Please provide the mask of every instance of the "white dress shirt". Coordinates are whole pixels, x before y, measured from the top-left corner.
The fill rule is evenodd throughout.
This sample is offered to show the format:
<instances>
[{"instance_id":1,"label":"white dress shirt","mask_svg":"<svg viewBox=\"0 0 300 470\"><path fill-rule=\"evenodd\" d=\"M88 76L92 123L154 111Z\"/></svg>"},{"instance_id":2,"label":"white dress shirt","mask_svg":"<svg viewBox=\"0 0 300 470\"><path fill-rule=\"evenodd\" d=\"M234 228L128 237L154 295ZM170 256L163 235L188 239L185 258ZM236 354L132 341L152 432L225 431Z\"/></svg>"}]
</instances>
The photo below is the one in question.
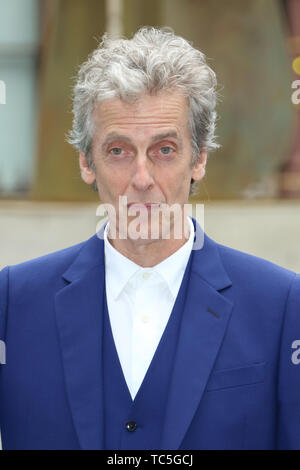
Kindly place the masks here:
<instances>
[{"instance_id":1,"label":"white dress shirt","mask_svg":"<svg viewBox=\"0 0 300 470\"><path fill-rule=\"evenodd\" d=\"M192 220L188 217L190 229L189 239L174 253L160 263L150 268L145 268L135 263L123 255L113 247L107 236L109 223L105 226L104 237L105 271L107 304L112 333L125 380L133 400L142 383L168 321L179 290L194 242L194 228Z\"/></svg>"}]
</instances>

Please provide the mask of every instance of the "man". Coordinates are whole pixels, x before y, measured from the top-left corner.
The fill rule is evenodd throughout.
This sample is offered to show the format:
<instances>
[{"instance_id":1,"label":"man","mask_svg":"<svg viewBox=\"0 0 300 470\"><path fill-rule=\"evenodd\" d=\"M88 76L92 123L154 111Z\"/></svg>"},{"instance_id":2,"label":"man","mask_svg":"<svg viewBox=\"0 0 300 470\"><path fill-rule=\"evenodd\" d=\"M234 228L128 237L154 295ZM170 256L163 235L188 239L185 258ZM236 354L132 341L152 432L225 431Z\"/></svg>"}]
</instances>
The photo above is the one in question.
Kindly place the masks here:
<instances>
[{"instance_id":1,"label":"man","mask_svg":"<svg viewBox=\"0 0 300 470\"><path fill-rule=\"evenodd\" d=\"M194 218L187 217L184 210L192 185L204 177L208 152L215 148L216 80L203 55L183 39L166 30L142 27L131 40L110 40L106 37L80 70L74 92L74 121L69 140L78 149L82 179L96 189L109 215L108 223L94 236L78 245L2 270L0 274L0 336L6 345L6 364L1 365L0 390L0 419L3 447L10 449L300 449L300 370L298 350L300 342L300 275L263 260L221 245L204 235L203 246L195 244L201 228ZM180 209L170 214L165 210L174 206ZM139 231L134 224L139 216Z\"/></svg>"}]
</instances>

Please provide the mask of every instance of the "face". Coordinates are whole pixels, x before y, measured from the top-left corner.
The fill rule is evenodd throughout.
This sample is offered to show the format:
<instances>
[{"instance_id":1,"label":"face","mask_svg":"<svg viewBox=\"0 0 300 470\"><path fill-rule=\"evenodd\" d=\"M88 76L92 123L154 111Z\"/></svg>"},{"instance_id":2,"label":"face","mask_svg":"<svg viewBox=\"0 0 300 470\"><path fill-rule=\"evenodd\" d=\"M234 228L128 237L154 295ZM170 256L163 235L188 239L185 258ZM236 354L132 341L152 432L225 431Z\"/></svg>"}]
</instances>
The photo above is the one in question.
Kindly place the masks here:
<instances>
[{"instance_id":1,"label":"face","mask_svg":"<svg viewBox=\"0 0 300 470\"><path fill-rule=\"evenodd\" d=\"M199 162L192 168L191 163L192 156L191 139L188 124L188 104L186 99L179 91L169 93L163 93L153 96L145 95L132 105L118 99L112 99L101 102L94 109L94 117L93 159L95 171L87 166L85 155L81 151L80 156L81 175L84 181L89 184L96 182L101 203L113 205L118 216L119 196L126 196L131 209L135 210L139 208L138 203L147 212L157 209L158 204L171 206L176 203L182 207L188 201L191 178L198 181L204 176L207 154L201 151Z\"/></svg>"}]
</instances>

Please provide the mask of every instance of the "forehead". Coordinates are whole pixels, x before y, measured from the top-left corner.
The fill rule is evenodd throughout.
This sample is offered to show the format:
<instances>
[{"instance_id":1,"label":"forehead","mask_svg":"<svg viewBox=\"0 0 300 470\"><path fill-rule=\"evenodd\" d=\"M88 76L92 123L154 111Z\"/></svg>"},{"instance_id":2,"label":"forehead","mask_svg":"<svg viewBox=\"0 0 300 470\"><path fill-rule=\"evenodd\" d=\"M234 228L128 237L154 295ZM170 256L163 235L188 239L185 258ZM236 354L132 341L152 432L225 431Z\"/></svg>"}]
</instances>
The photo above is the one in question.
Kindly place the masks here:
<instances>
[{"instance_id":1,"label":"forehead","mask_svg":"<svg viewBox=\"0 0 300 470\"><path fill-rule=\"evenodd\" d=\"M183 135L187 130L188 118L188 101L179 91L165 93L164 92L156 95L144 95L134 103L129 103L117 98L106 100L97 104L94 110L94 120L97 130L103 135L113 131L122 131L146 132L159 129L163 130L167 129L173 129Z\"/></svg>"}]
</instances>

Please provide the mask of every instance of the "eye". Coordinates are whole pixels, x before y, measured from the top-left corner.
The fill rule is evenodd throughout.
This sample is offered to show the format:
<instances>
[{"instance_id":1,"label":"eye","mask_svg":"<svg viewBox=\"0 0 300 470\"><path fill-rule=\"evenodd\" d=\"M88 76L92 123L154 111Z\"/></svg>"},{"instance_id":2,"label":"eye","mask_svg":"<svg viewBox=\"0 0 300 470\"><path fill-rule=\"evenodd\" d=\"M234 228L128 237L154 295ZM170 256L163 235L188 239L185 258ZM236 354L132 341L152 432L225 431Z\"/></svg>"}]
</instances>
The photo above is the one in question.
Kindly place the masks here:
<instances>
[{"instance_id":1,"label":"eye","mask_svg":"<svg viewBox=\"0 0 300 470\"><path fill-rule=\"evenodd\" d=\"M122 151L122 149L118 147L115 147L111 149L110 148L109 153L112 153L114 155L121 155Z\"/></svg>"},{"instance_id":2,"label":"eye","mask_svg":"<svg viewBox=\"0 0 300 470\"><path fill-rule=\"evenodd\" d=\"M164 146L160 148L161 153L165 155L169 155L173 150L170 146Z\"/></svg>"}]
</instances>

